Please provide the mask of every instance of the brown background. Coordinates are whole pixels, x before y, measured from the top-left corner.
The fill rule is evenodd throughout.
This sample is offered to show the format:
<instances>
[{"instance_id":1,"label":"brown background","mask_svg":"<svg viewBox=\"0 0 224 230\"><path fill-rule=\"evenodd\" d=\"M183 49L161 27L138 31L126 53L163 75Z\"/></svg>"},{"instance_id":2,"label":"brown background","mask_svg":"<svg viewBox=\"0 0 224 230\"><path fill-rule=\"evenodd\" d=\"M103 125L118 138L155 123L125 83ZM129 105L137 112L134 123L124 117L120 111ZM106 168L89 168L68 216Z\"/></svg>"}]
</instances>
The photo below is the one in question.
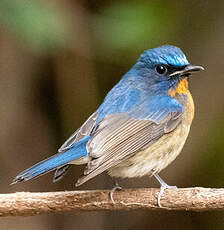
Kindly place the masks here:
<instances>
[{"instance_id":1,"label":"brown background","mask_svg":"<svg viewBox=\"0 0 224 230\"><path fill-rule=\"evenodd\" d=\"M74 185L83 167L73 167L62 181L52 184L52 173L35 180L13 186L9 186L14 176L27 167L53 154L68 136L79 127L101 102L106 93L136 61L143 50L164 44L176 45L182 48L191 63L204 66L206 70L191 78L191 90L196 104L196 114L189 137L181 154L174 163L160 174L168 184L180 187L202 186L209 187L224 187L224 162L223 142L224 138L224 83L223 70L224 50L223 1L186 1L150 1L146 0L134 1L107 1L97 0L93 1L55 0L1 0L0 5L0 133L0 193L6 193L20 191L56 191L76 189ZM30 229L34 230L67 229L201 229L224 229L224 212L195 213L191 212L161 212L137 211L135 212L113 212L87 213L79 215L67 214L55 214L21 218L3 218L0 222L0 229ZM112 180L106 175L101 175L77 189L112 188ZM124 180L119 183L124 187L159 187L155 179L146 177L139 180Z\"/></svg>"}]
</instances>

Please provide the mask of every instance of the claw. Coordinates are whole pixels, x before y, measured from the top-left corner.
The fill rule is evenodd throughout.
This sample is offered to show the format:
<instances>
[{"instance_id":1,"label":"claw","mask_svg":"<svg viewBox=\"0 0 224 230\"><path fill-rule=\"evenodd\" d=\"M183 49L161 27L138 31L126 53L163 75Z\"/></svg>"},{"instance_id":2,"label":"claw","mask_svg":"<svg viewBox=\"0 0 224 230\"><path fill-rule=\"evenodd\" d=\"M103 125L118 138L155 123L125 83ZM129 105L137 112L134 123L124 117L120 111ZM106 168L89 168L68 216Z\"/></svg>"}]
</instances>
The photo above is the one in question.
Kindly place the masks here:
<instances>
[{"instance_id":1,"label":"claw","mask_svg":"<svg viewBox=\"0 0 224 230\"><path fill-rule=\"evenodd\" d=\"M158 197L158 201L157 199L158 205L161 209L162 207L162 206L160 201L163 194L165 190L166 189L168 188L175 189L178 187L176 186L171 186L167 184L160 178L158 174L154 174L155 178L159 181L160 185L161 185L160 190Z\"/></svg>"},{"instance_id":2,"label":"claw","mask_svg":"<svg viewBox=\"0 0 224 230\"><path fill-rule=\"evenodd\" d=\"M110 198L113 204L115 204L115 202L113 198L113 196L116 190L122 190L122 187L119 186L117 182L115 182L115 187L111 189L113 190L110 191Z\"/></svg>"},{"instance_id":3,"label":"claw","mask_svg":"<svg viewBox=\"0 0 224 230\"><path fill-rule=\"evenodd\" d=\"M158 197L158 201L157 199L158 205L161 209L162 207L161 202L160 201L163 194L165 190L171 188L172 189L176 189L177 187L178 186L173 186L167 185L166 182L164 186L164 183L162 186L161 184L160 191Z\"/></svg>"}]
</instances>

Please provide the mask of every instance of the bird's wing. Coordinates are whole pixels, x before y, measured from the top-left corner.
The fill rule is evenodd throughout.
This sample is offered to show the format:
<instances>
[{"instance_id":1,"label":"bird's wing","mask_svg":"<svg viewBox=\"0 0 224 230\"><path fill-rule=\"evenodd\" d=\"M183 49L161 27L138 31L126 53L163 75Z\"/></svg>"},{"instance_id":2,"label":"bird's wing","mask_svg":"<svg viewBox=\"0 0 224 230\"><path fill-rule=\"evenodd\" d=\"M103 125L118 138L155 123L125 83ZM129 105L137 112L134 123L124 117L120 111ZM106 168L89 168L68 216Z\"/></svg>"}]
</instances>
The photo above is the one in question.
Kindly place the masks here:
<instances>
[{"instance_id":1,"label":"bird's wing","mask_svg":"<svg viewBox=\"0 0 224 230\"><path fill-rule=\"evenodd\" d=\"M87 144L87 150L92 159L88 164L83 176L78 180L76 185L78 186L84 183L88 180L92 178L106 170L118 164L123 160L128 158L138 151L143 149L151 145L155 142L166 133L173 131L180 123L182 119L183 110L178 107L169 111L166 110L166 108L156 112L158 117L163 118L159 121L157 120L156 122L149 118L145 119L140 119L134 118L130 116L126 113L114 114L107 116L100 122L96 131L91 138ZM151 113L150 117L154 117L155 113Z\"/></svg>"},{"instance_id":2,"label":"bird's wing","mask_svg":"<svg viewBox=\"0 0 224 230\"><path fill-rule=\"evenodd\" d=\"M66 141L58 150L58 152L63 154L64 153L73 147L75 147L73 146L84 138L90 135L91 133L95 128L97 122L98 114L99 116L98 112L96 112L92 114L83 125L70 136ZM54 175L53 180L53 182L55 182L61 179L66 173L71 166L70 164L66 164L59 167L57 168ZM79 164L83 164L85 163L90 159L88 158L89 157L83 156L75 163Z\"/></svg>"},{"instance_id":3,"label":"bird's wing","mask_svg":"<svg viewBox=\"0 0 224 230\"><path fill-rule=\"evenodd\" d=\"M92 114L83 125L70 136L66 141L58 150L58 152L64 152L71 148L72 147L79 141L84 138L90 135L91 133L94 129L96 125L98 116L99 115L98 112L96 112Z\"/></svg>"}]
</instances>

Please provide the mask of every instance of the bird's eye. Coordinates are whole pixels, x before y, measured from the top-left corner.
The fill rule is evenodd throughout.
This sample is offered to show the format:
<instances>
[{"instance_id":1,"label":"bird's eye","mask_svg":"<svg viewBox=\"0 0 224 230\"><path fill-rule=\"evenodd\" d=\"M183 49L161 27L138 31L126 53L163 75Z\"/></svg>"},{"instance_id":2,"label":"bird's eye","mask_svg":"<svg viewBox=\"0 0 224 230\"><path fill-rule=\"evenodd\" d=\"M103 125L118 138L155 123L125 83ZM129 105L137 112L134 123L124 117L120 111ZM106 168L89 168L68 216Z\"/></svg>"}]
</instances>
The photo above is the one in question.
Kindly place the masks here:
<instances>
[{"instance_id":1,"label":"bird's eye","mask_svg":"<svg viewBox=\"0 0 224 230\"><path fill-rule=\"evenodd\" d=\"M166 73L167 72L167 68L163 65L157 65L155 69L158 74L162 75Z\"/></svg>"}]
</instances>

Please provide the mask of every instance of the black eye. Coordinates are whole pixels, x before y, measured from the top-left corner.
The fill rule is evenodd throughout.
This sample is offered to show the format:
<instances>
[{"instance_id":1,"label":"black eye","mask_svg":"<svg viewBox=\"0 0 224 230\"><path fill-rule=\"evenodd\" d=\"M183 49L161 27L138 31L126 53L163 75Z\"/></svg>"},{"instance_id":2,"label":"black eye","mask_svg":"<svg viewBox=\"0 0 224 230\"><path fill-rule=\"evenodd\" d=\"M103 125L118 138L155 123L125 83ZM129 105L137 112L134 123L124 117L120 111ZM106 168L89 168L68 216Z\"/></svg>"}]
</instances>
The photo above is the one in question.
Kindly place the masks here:
<instances>
[{"instance_id":1,"label":"black eye","mask_svg":"<svg viewBox=\"0 0 224 230\"><path fill-rule=\"evenodd\" d=\"M161 75L166 73L167 72L167 68L163 65L157 65L155 69L157 73Z\"/></svg>"}]
</instances>

